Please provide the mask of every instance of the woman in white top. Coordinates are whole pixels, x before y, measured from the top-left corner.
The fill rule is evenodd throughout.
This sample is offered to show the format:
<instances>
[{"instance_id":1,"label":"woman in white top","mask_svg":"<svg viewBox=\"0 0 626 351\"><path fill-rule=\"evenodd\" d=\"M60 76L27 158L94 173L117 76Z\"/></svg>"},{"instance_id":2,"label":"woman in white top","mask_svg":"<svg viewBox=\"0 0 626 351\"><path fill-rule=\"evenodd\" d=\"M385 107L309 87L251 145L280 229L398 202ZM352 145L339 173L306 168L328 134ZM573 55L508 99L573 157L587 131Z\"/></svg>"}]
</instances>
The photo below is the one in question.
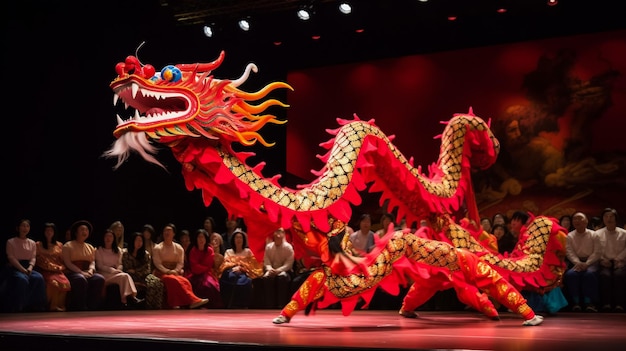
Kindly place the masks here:
<instances>
[{"instance_id":1,"label":"woman in white top","mask_svg":"<svg viewBox=\"0 0 626 351\"><path fill-rule=\"evenodd\" d=\"M46 294L45 281L42 275L34 269L36 261L36 243L28 237L31 227L30 220L25 219L18 221L17 231L17 235L6 242L6 251L8 262L9 263L2 274L3 278L0 284L3 296L0 296L0 300L4 306L3 310L10 312L21 312L26 310L39 311L44 311L46 304Z\"/></svg>"},{"instance_id":2,"label":"woman in white top","mask_svg":"<svg viewBox=\"0 0 626 351\"><path fill-rule=\"evenodd\" d=\"M107 229L103 236L103 245L96 250L95 258L97 271L105 277L105 286L115 284L119 286L121 302L125 306L129 304L135 305L144 301L137 298L137 289L131 276L127 273L123 271L122 260L122 250L116 242L116 237L111 229Z\"/></svg>"}]
</instances>

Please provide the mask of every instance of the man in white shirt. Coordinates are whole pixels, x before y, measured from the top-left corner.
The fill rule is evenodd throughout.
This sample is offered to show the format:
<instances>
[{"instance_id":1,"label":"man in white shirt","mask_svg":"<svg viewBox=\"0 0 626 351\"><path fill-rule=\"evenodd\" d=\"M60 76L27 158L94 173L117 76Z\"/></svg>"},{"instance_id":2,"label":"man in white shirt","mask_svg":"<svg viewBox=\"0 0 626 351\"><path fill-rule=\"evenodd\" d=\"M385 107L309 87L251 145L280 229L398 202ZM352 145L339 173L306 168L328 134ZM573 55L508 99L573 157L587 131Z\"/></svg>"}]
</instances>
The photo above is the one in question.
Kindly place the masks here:
<instances>
[{"instance_id":1,"label":"man in white shirt","mask_svg":"<svg viewBox=\"0 0 626 351\"><path fill-rule=\"evenodd\" d=\"M285 240L285 230L279 227L273 234L273 241L266 245L264 255L264 274L262 278L264 288L266 308L282 308L290 301L290 287L292 268L294 261L294 250L292 245Z\"/></svg>"},{"instance_id":2,"label":"man in white shirt","mask_svg":"<svg viewBox=\"0 0 626 351\"><path fill-rule=\"evenodd\" d=\"M602 219L605 226L595 232L601 245L602 251L602 255L600 259L600 289L603 306L603 311L607 311L624 312L626 296L626 230L617 226L617 211L612 208L605 208L602 213Z\"/></svg>"},{"instance_id":3,"label":"man in white shirt","mask_svg":"<svg viewBox=\"0 0 626 351\"><path fill-rule=\"evenodd\" d=\"M588 228L588 218L583 212L576 212L572 217L573 225L575 229L568 234L566 240L566 255L568 268L564 275L564 284L569 295L571 304L573 305L571 311L576 312L582 311L581 303L584 304L585 311L590 312L597 312L596 303L598 303L599 288L598 265L601 255L601 246L594 231Z\"/></svg>"},{"instance_id":4,"label":"man in white shirt","mask_svg":"<svg viewBox=\"0 0 626 351\"><path fill-rule=\"evenodd\" d=\"M359 229L350 234L349 240L351 241L353 254L357 256L362 256L370 252L374 248L375 244L375 233L371 229L372 222L369 214L364 214L359 217Z\"/></svg>"}]
</instances>

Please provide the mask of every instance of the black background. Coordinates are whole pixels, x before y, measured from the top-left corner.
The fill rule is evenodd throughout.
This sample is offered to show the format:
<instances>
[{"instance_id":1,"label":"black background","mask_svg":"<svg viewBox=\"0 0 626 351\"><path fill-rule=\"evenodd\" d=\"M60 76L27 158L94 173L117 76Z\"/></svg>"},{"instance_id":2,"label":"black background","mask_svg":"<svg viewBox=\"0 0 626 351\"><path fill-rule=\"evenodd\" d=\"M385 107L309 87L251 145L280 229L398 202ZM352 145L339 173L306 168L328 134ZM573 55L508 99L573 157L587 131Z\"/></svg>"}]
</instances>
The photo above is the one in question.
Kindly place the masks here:
<instances>
[{"instance_id":1,"label":"black background","mask_svg":"<svg viewBox=\"0 0 626 351\"><path fill-rule=\"evenodd\" d=\"M86 219L94 224L96 238L113 221L122 220L128 234L151 222L159 231L168 221L191 230L201 227L204 216L211 215L218 220L218 231L222 231L225 212L217 202L206 208L198 191L186 191L179 167L165 148L157 157L168 167L167 172L134 156L118 170L113 171L114 161L101 157L114 140L115 114L109 84L115 75L114 67L145 41L138 58L159 68L169 64L213 61L223 49L226 53L225 63L213 73L217 78L237 78L249 62L255 62L261 70L243 88L251 91L272 81L286 79L287 72L294 69L543 38L623 28L624 21L615 1L563 1L556 7L547 7L544 0L508 1L512 8L503 17L495 13L497 1L431 1L425 11L412 7L391 16L391 5L416 6L417 1L367 1L368 8L356 12L349 22L342 24L335 18L318 21L314 26L300 27L293 16L278 12L266 15L260 31L244 34L222 29L219 38L205 39L200 26L180 26L173 21L172 12L158 1L26 1L2 2L3 107L1 116L4 146L2 157L5 207L1 229L5 239L13 235L19 218L29 218L32 222L31 238L39 239L46 221L56 222L60 236L75 220ZM285 128L284 124L263 133L278 145L271 149L254 149L259 154L253 161L266 160L268 176L284 172ZM444 15L459 5L459 20L455 23L446 22ZM311 41L310 34L323 34L323 41ZM352 28L365 27L365 32L357 37ZM274 40L282 40L283 46L272 45ZM318 18L325 13L320 8Z\"/></svg>"}]
</instances>

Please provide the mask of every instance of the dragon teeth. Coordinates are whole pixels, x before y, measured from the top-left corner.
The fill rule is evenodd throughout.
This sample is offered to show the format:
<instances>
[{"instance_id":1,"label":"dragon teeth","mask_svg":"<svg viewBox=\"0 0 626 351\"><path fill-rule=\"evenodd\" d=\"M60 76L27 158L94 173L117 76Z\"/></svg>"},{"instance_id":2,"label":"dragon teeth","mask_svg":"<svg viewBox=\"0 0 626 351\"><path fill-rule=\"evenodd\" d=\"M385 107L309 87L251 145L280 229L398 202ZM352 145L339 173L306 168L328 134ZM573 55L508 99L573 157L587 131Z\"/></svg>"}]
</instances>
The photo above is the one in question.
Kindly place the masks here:
<instances>
[{"instance_id":1,"label":"dragon teeth","mask_svg":"<svg viewBox=\"0 0 626 351\"><path fill-rule=\"evenodd\" d=\"M136 83L132 83L131 85L132 95L133 99L135 99L137 94L139 90L139 86Z\"/></svg>"}]
</instances>

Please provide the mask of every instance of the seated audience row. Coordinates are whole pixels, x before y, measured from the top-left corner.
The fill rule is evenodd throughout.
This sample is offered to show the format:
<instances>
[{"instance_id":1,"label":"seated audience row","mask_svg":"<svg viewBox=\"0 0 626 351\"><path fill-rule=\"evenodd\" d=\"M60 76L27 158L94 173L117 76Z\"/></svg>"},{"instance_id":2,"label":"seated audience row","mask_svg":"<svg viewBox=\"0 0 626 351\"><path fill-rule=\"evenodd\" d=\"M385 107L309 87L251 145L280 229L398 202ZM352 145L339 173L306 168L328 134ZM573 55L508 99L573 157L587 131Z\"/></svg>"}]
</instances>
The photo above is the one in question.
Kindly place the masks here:
<instances>
[{"instance_id":1,"label":"seated audience row","mask_svg":"<svg viewBox=\"0 0 626 351\"><path fill-rule=\"evenodd\" d=\"M148 224L125 240L123 223L116 221L102 234L99 248L89 243L94 230L88 221L82 220L73 224L69 231L71 239L64 244L56 240L56 226L52 223L45 223L43 239L36 243L29 238L30 220L20 220L16 237L7 241L7 255L10 265L1 272L0 288L3 311L77 311L102 309L103 299L116 298L121 306L152 309L167 308L282 308L289 301L292 291L294 248L286 241L286 232L279 227L268 241L260 263L248 245L248 238L240 219L228 218L226 231L223 235L214 231L215 221L207 216L202 227L187 237L187 249L182 245L184 234L176 235L176 227L172 224L164 225L160 239L155 240L155 228ZM603 227L596 230L588 229L589 221L583 212L563 216L558 220L565 229L572 228L567 237L567 268L562 286L573 311L623 311L626 297L626 230L617 227L617 211L609 208L602 212ZM491 222L487 217L480 221L484 231L488 227L497 239L497 251L506 255L514 250L523 227L529 219L529 213L516 211L507 226L505 215L496 214ZM367 253L386 231L383 227L395 227L393 214L381 221L381 230L373 232L371 217L366 214L359 218L357 231L351 231L350 241L359 253ZM117 296L109 296L113 290Z\"/></svg>"}]
</instances>

